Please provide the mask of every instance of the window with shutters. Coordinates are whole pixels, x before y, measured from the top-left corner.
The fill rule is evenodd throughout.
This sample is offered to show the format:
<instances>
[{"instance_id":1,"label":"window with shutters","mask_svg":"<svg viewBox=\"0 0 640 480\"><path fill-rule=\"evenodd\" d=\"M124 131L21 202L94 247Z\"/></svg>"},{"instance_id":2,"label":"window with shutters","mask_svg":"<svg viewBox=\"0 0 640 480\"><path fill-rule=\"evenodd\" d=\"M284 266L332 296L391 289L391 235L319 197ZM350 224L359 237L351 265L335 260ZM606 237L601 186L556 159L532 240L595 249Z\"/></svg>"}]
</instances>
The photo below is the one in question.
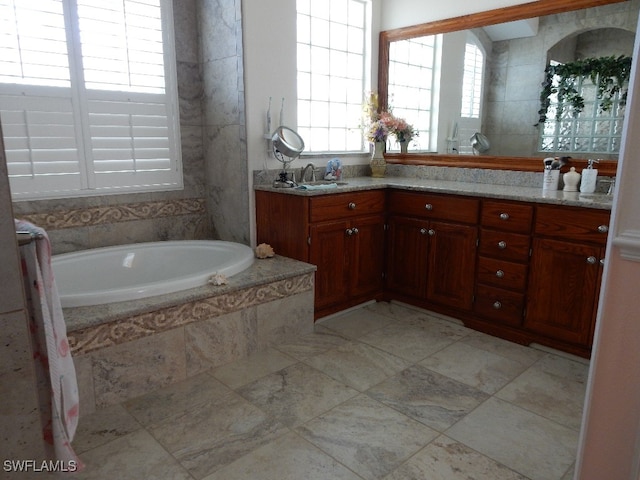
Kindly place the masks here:
<instances>
[{"instance_id":1,"label":"window with shutters","mask_svg":"<svg viewBox=\"0 0 640 480\"><path fill-rule=\"evenodd\" d=\"M48 198L141 191L178 189L182 187L171 2L167 0L0 0L0 114L12 194L15 199Z\"/></svg>"},{"instance_id":2,"label":"window with shutters","mask_svg":"<svg viewBox=\"0 0 640 480\"><path fill-rule=\"evenodd\" d=\"M480 119L481 102L484 70L484 55L479 46L473 43L467 43L465 47L462 98L461 117Z\"/></svg>"}]
</instances>

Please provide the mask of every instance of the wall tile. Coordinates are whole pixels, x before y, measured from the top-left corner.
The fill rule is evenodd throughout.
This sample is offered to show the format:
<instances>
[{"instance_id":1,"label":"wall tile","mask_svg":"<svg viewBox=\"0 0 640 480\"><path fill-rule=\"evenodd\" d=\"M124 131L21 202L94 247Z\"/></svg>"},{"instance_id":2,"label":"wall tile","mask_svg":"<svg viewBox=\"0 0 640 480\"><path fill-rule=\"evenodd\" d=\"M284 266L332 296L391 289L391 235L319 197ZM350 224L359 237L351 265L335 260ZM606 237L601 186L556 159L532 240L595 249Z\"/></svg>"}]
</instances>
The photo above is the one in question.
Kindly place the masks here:
<instances>
[{"instance_id":1,"label":"wall tile","mask_svg":"<svg viewBox=\"0 0 640 480\"><path fill-rule=\"evenodd\" d=\"M256 307L224 315L185 326L185 335L187 358L187 367L188 377L210 368L219 366L245 357L258 350L257 339L256 314Z\"/></svg>"},{"instance_id":2,"label":"wall tile","mask_svg":"<svg viewBox=\"0 0 640 480\"><path fill-rule=\"evenodd\" d=\"M206 62L236 55L237 51L236 40L236 7L235 3L224 0L203 0L199 3L200 9L199 15L200 23L199 27L201 34L201 61Z\"/></svg>"},{"instance_id":3,"label":"wall tile","mask_svg":"<svg viewBox=\"0 0 640 480\"><path fill-rule=\"evenodd\" d=\"M96 406L102 407L120 402L152 391L156 389L176 382L186 378L184 332L182 328L172 330L102 350L95 351L92 355Z\"/></svg>"},{"instance_id":4,"label":"wall tile","mask_svg":"<svg viewBox=\"0 0 640 480\"><path fill-rule=\"evenodd\" d=\"M257 306L257 323L259 344L261 349L293 339L313 332L314 320L314 290L306 292L293 296L263 304Z\"/></svg>"},{"instance_id":5,"label":"wall tile","mask_svg":"<svg viewBox=\"0 0 640 480\"><path fill-rule=\"evenodd\" d=\"M175 33L176 56L177 62L197 62L199 58L199 29L197 11L197 0L173 0L174 29Z\"/></svg>"}]
</instances>

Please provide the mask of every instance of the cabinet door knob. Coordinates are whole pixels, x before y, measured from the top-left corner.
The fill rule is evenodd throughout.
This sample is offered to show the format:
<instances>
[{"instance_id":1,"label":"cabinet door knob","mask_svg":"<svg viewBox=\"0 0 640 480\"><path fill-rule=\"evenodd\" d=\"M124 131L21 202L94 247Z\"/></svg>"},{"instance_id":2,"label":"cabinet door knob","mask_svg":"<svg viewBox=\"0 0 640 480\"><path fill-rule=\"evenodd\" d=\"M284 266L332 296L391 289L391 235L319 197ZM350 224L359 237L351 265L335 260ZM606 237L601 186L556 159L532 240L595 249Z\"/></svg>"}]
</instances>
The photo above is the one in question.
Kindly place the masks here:
<instances>
[{"instance_id":1,"label":"cabinet door knob","mask_svg":"<svg viewBox=\"0 0 640 480\"><path fill-rule=\"evenodd\" d=\"M357 227L354 227L352 230L353 234L356 235L360 232L359 231Z\"/></svg>"},{"instance_id":2,"label":"cabinet door knob","mask_svg":"<svg viewBox=\"0 0 640 480\"><path fill-rule=\"evenodd\" d=\"M425 235L428 233L427 229L425 228L421 228L420 230L420 234Z\"/></svg>"},{"instance_id":3,"label":"cabinet door knob","mask_svg":"<svg viewBox=\"0 0 640 480\"><path fill-rule=\"evenodd\" d=\"M430 211L433 210L433 205L428 203L428 204L425 205L425 209Z\"/></svg>"},{"instance_id":4,"label":"cabinet door knob","mask_svg":"<svg viewBox=\"0 0 640 480\"><path fill-rule=\"evenodd\" d=\"M607 233L609 229L608 226L609 225L601 225L597 227L598 232L601 233Z\"/></svg>"},{"instance_id":5,"label":"cabinet door knob","mask_svg":"<svg viewBox=\"0 0 640 480\"><path fill-rule=\"evenodd\" d=\"M352 210L356 209L356 203L352 202L351 201L348 205L348 207L351 211Z\"/></svg>"},{"instance_id":6,"label":"cabinet door knob","mask_svg":"<svg viewBox=\"0 0 640 480\"><path fill-rule=\"evenodd\" d=\"M503 270L497 270L495 275L496 275L497 278L503 278L505 274Z\"/></svg>"},{"instance_id":7,"label":"cabinet door knob","mask_svg":"<svg viewBox=\"0 0 640 480\"><path fill-rule=\"evenodd\" d=\"M589 256L586 260L588 264L593 265L597 263L598 261L596 257L594 256Z\"/></svg>"},{"instance_id":8,"label":"cabinet door knob","mask_svg":"<svg viewBox=\"0 0 640 480\"><path fill-rule=\"evenodd\" d=\"M499 216L500 219L505 221L509 219L510 217L508 213L501 213Z\"/></svg>"},{"instance_id":9,"label":"cabinet door knob","mask_svg":"<svg viewBox=\"0 0 640 480\"><path fill-rule=\"evenodd\" d=\"M493 308L497 310L501 309L502 307L502 303L499 301L495 301L493 304Z\"/></svg>"},{"instance_id":10,"label":"cabinet door knob","mask_svg":"<svg viewBox=\"0 0 640 480\"><path fill-rule=\"evenodd\" d=\"M349 236L352 236L354 233L352 229L346 229L345 233Z\"/></svg>"},{"instance_id":11,"label":"cabinet door knob","mask_svg":"<svg viewBox=\"0 0 640 480\"><path fill-rule=\"evenodd\" d=\"M430 236L434 236L436 232L435 231L434 229L429 229L428 231L428 235Z\"/></svg>"},{"instance_id":12,"label":"cabinet door knob","mask_svg":"<svg viewBox=\"0 0 640 480\"><path fill-rule=\"evenodd\" d=\"M507 247L507 243L504 241L499 241L497 245L499 249L506 249Z\"/></svg>"}]
</instances>

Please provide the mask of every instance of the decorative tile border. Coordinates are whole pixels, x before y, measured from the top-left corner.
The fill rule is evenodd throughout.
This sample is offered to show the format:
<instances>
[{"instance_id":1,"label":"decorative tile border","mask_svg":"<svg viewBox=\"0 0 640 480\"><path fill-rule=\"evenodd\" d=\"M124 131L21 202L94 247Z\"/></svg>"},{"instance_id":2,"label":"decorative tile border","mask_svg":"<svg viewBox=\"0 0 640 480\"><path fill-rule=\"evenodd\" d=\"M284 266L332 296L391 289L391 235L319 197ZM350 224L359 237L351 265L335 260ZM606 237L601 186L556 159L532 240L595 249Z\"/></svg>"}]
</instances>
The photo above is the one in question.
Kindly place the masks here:
<instances>
[{"instance_id":1,"label":"decorative tile border","mask_svg":"<svg viewBox=\"0 0 640 480\"><path fill-rule=\"evenodd\" d=\"M111 205L41 213L35 213L20 215L21 218L48 230L93 226L114 223L174 216L196 214L206 214L206 202L204 198L196 198L192 199L178 199L172 200L143 202L120 205Z\"/></svg>"},{"instance_id":2,"label":"decorative tile border","mask_svg":"<svg viewBox=\"0 0 640 480\"><path fill-rule=\"evenodd\" d=\"M207 319L247 308L307 291L313 289L313 274L306 274L264 285L245 289L152 312L137 315L118 321L103 324L75 331L68 332L67 336L71 347L72 354L76 355L83 354L99 349L123 343L182 326L190 323Z\"/></svg>"}]
</instances>

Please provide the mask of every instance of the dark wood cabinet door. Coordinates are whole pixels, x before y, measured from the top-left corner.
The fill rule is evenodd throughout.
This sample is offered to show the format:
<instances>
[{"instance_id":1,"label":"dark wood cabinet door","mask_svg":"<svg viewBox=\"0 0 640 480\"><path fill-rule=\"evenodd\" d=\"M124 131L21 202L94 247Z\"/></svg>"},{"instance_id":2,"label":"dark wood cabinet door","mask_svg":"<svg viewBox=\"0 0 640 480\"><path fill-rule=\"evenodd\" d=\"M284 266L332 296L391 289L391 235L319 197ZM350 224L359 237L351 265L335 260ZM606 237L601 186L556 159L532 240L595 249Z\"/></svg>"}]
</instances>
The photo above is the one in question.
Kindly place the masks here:
<instances>
[{"instance_id":1,"label":"dark wood cabinet door","mask_svg":"<svg viewBox=\"0 0 640 480\"><path fill-rule=\"evenodd\" d=\"M477 240L477 228L473 226L454 224L443 222L431 222L428 233L429 241L427 287L427 299L434 302L465 310L470 310L473 302L474 279L475 275L475 260Z\"/></svg>"},{"instance_id":2,"label":"dark wood cabinet door","mask_svg":"<svg viewBox=\"0 0 640 480\"><path fill-rule=\"evenodd\" d=\"M315 281L315 306L316 310L331 306L348 300L348 283L349 277L348 273L347 252L351 239L347 232L350 226L348 219L343 221L325 222L312 225L310 229L311 240L309 261L317 266Z\"/></svg>"},{"instance_id":3,"label":"dark wood cabinet door","mask_svg":"<svg viewBox=\"0 0 640 480\"><path fill-rule=\"evenodd\" d=\"M383 285L384 249L385 234L384 229L384 215L376 215L352 219L350 227L352 232L349 244L349 254L347 259L350 278L350 292L352 297L381 293Z\"/></svg>"},{"instance_id":4,"label":"dark wood cabinet door","mask_svg":"<svg viewBox=\"0 0 640 480\"><path fill-rule=\"evenodd\" d=\"M386 285L389 290L418 298L424 298L426 293L427 262L428 234L428 221L399 216L394 216L389 219L389 224L387 254L387 272Z\"/></svg>"},{"instance_id":5,"label":"dark wood cabinet door","mask_svg":"<svg viewBox=\"0 0 640 480\"><path fill-rule=\"evenodd\" d=\"M603 247L575 242L540 238L534 238L531 262L529 293L524 328L549 337L589 347L592 338L601 273L600 261L604 253Z\"/></svg>"}]
</instances>

